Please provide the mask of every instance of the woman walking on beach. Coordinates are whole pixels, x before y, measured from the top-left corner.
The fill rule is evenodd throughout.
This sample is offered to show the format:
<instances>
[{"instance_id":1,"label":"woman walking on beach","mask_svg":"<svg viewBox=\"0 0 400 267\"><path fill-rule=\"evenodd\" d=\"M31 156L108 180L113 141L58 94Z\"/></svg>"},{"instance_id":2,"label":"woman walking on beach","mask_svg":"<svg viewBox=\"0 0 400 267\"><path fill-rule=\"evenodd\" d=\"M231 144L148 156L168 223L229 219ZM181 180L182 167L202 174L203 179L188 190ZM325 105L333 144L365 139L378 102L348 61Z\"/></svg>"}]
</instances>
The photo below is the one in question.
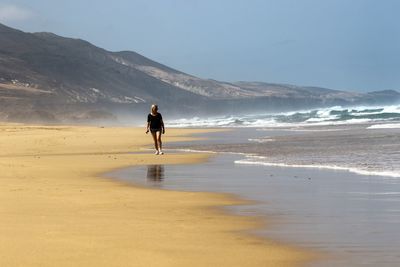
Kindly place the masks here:
<instances>
[{"instance_id":1,"label":"woman walking on beach","mask_svg":"<svg viewBox=\"0 0 400 267\"><path fill-rule=\"evenodd\" d=\"M151 107L151 113L148 114L147 123L146 134L150 131L152 135L154 141L154 145L156 150L155 154L158 155L163 155L162 148L162 144L161 135L165 133L165 129L163 121L162 116L158 111L158 106L154 103Z\"/></svg>"}]
</instances>

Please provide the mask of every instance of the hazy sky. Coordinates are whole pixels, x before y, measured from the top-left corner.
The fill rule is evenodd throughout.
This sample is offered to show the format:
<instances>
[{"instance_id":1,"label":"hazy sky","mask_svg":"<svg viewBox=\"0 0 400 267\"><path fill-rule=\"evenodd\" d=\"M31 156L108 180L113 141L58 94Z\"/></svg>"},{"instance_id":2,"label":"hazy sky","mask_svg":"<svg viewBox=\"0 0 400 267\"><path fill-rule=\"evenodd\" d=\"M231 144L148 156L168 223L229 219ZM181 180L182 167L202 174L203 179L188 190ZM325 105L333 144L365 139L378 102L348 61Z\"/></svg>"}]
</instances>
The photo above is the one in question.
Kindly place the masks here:
<instances>
[{"instance_id":1,"label":"hazy sky","mask_svg":"<svg viewBox=\"0 0 400 267\"><path fill-rule=\"evenodd\" d=\"M20 0L0 1L0 22L25 31L48 31L64 36L86 39L96 45L111 51L131 50L184 72L205 78L229 81L259 81L321 86L336 89L359 91L368 91L386 89L400 89L400 1L396 0L133 0L115 0L111 1L99 0L70 0L66 1L48 0Z\"/></svg>"}]
</instances>

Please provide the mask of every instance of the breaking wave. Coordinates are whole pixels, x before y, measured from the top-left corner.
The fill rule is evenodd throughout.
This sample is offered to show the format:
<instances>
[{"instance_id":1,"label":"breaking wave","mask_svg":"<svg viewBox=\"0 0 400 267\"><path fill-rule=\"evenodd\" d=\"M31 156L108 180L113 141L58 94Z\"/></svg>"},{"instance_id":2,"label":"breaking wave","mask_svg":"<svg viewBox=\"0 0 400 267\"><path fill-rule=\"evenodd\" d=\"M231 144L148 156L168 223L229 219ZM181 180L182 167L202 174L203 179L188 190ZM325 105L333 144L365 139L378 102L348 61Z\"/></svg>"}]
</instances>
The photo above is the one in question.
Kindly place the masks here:
<instances>
[{"instance_id":1,"label":"breaking wave","mask_svg":"<svg viewBox=\"0 0 400 267\"><path fill-rule=\"evenodd\" d=\"M190 119L182 119L166 121L166 124L171 127L284 127L322 125L320 126L331 125L355 124L375 122L383 122L393 124L400 123L400 105L391 105L393 106L370 107L362 106L349 108L345 108L338 106L327 108L309 110L274 114L258 114L204 118L195 117ZM373 128L379 128L378 125Z\"/></svg>"}]
</instances>

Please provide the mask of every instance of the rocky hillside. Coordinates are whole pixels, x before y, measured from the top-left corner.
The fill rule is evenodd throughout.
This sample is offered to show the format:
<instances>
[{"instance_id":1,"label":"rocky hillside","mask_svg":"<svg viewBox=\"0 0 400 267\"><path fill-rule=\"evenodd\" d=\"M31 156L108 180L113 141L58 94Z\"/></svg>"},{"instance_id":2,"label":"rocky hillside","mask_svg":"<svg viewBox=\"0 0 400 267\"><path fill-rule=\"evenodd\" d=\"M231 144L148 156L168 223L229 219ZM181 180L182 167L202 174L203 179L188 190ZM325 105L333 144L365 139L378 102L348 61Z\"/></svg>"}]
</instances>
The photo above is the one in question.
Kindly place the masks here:
<instances>
[{"instance_id":1,"label":"rocky hillside","mask_svg":"<svg viewBox=\"0 0 400 267\"><path fill-rule=\"evenodd\" d=\"M316 106L337 104L368 103L400 100L399 92L386 91L369 94L358 94L320 88L251 82L228 83L198 78L173 69L153 61L134 52L110 52L79 39L64 38L51 33L26 33L0 24L0 120L17 121L84 121L96 119L114 120L122 114L133 115L147 110L150 103L157 102L169 111L187 115L224 112L247 112L256 109L266 110L303 108L307 106Z\"/></svg>"}]
</instances>

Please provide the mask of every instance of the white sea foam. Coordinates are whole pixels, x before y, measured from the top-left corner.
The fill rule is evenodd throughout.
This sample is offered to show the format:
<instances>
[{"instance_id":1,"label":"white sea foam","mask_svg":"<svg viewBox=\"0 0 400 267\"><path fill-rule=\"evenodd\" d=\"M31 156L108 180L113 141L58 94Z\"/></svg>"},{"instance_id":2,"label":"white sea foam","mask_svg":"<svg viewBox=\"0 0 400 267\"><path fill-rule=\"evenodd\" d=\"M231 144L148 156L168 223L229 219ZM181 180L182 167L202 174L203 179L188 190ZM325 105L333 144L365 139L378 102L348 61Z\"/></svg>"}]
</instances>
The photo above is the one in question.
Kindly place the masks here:
<instances>
[{"instance_id":1,"label":"white sea foam","mask_svg":"<svg viewBox=\"0 0 400 267\"><path fill-rule=\"evenodd\" d=\"M367 127L367 129L391 129L400 128L400 123L395 123L393 124L378 124Z\"/></svg>"},{"instance_id":2,"label":"white sea foam","mask_svg":"<svg viewBox=\"0 0 400 267\"><path fill-rule=\"evenodd\" d=\"M364 106L344 108L339 106L310 110L304 110L280 113L260 114L238 115L214 117L203 118L197 117L166 121L166 125L172 127L266 127L271 128L294 127L319 126L323 126L372 123L400 121L400 105L391 105L393 106L370 107Z\"/></svg>"},{"instance_id":3,"label":"white sea foam","mask_svg":"<svg viewBox=\"0 0 400 267\"><path fill-rule=\"evenodd\" d=\"M199 153L214 154L218 154L218 152L213 151L203 150L187 149L172 149L172 150L181 152L190 153Z\"/></svg>"},{"instance_id":4,"label":"white sea foam","mask_svg":"<svg viewBox=\"0 0 400 267\"><path fill-rule=\"evenodd\" d=\"M384 171L367 171L362 169L351 167L346 167L331 165L320 165L294 164L278 163L268 162L266 157L258 156L248 156L244 159L238 160L235 161L235 164L259 165L266 166L284 167L301 168L324 169L336 170L341 171L346 171L363 175L374 176L382 176L389 177L400 178L400 172Z\"/></svg>"},{"instance_id":5,"label":"white sea foam","mask_svg":"<svg viewBox=\"0 0 400 267\"><path fill-rule=\"evenodd\" d=\"M367 195L371 196L369 195L385 196L390 195L388 196L393 195L400 195L400 192L347 192L350 194Z\"/></svg>"},{"instance_id":6,"label":"white sea foam","mask_svg":"<svg viewBox=\"0 0 400 267\"><path fill-rule=\"evenodd\" d=\"M345 128L338 128L322 129L317 129L301 128L290 128L290 131L297 132L331 132L340 131L349 130Z\"/></svg>"},{"instance_id":7,"label":"white sea foam","mask_svg":"<svg viewBox=\"0 0 400 267\"><path fill-rule=\"evenodd\" d=\"M276 140L268 137L263 137L265 138L250 138L247 140L251 142L262 143L273 142Z\"/></svg>"}]
</instances>

